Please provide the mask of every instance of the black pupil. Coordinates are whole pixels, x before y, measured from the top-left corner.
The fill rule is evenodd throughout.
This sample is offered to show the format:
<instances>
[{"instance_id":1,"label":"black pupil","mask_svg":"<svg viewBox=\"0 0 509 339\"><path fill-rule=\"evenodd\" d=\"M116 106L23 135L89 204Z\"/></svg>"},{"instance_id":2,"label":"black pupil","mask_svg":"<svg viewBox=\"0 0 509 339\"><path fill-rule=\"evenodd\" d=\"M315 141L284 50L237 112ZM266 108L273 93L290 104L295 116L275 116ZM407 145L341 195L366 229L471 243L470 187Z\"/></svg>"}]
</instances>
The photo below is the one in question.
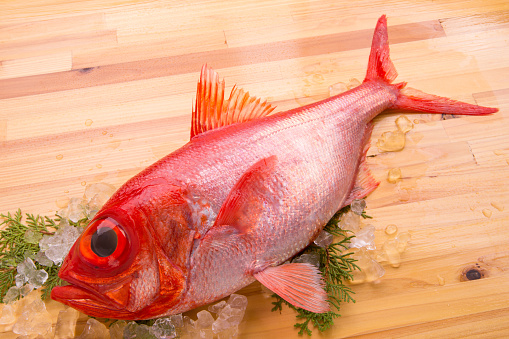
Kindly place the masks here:
<instances>
[{"instance_id":1,"label":"black pupil","mask_svg":"<svg viewBox=\"0 0 509 339\"><path fill-rule=\"evenodd\" d=\"M107 257L111 255L115 250L117 246L117 241L118 241L116 232L112 229L108 227L103 227L97 229L95 233L92 235L91 244L91 248L94 253L100 257Z\"/></svg>"}]
</instances>

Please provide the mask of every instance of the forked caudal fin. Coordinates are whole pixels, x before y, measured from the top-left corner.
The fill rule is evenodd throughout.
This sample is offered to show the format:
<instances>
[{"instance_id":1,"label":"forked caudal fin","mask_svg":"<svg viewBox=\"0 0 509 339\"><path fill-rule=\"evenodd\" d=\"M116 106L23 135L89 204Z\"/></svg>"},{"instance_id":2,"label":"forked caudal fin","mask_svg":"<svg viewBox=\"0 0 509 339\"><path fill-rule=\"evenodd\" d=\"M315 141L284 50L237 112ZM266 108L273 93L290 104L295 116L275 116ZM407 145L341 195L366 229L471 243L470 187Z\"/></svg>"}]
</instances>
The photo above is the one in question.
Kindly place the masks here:
<instances>
[{"instance_id":1,"label":"forked caudal fin","mask_svg":"<svg viewBox=\"0 0 509 339\"><path fill-rule=\"evenodd\" d=\"M466 115L482 115L494 113L499 109L474 105L426 93L410 88L405 88L406 82L402 82L392 85L399 90L399 96L392 108L397 109L403 109L431 113ZM378 21L374 33L366 77L364 82L371 81L381 81L390 84L397 78L397 72L390 58L387 28L387 20L384 14Z\"/></svg>"}]
</instances>

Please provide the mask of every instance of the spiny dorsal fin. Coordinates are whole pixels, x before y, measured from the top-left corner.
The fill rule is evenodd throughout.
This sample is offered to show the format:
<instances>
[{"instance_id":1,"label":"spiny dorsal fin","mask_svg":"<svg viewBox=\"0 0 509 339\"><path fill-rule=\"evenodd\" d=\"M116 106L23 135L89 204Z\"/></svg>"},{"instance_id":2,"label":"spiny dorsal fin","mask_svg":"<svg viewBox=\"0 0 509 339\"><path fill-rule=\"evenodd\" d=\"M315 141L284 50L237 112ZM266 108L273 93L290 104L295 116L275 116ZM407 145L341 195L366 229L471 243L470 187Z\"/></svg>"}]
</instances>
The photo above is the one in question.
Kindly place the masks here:
<instances>
[{"instance_id":1,"label":"spiny dorsal fin","mask_svg":"<svg viewBox=\"0 0 509 339\"><path fill-rule=\"evenodd\" d=\"M201 133L214 129L237 123L249 121L269 115L275 108L266 102L251 96L240 88L234 87L228 100L224 100L224 94L225 84L224 80L220 81L217 73L206 65L203 65L201 72L200 80L198 83L195 109L192 116L191 138Z\"/></svg>"}]
</instances>

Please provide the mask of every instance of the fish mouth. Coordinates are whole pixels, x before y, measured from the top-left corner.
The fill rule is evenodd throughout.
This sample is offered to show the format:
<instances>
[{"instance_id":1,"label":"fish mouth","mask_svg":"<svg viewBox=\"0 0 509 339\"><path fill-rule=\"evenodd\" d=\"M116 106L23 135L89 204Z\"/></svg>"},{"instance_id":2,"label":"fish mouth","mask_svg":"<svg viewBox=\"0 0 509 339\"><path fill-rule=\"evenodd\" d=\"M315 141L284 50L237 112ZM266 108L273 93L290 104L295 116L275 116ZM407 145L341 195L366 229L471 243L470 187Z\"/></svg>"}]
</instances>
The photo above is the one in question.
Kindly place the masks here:
<instances>
[{"instance_id":1,"label":"fish mouth","mask_svg":"<svg viewBox=\"0 0 509 339\"><path fill-rule=\"evenodd\" d=\"M51 298L56 301L60 302L76 309L88 315L103 318L108 318L123 319L130 316L132 317L132 313L126 310L123 306L118 307L115 302L107 298L99 296L92 292L72 284L70 285L54 287L51 292Z\"/></svg>"}]
</instances>

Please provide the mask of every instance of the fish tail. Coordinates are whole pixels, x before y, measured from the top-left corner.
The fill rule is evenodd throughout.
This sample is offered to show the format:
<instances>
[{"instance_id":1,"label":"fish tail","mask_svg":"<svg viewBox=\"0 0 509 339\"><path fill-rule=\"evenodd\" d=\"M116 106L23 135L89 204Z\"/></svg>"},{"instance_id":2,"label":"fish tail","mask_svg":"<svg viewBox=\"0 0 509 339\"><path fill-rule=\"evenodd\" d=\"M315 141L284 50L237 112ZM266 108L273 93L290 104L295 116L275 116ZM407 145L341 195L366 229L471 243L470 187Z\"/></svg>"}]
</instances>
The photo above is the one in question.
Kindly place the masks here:
<instances>
[{"instance_id":1,"label":"fish tail","mask_svg":"<svg viewBox=\"0 0 509 339\"><path fill-rule=\"evenodd\" d=\"M392 84L398 74L390 58L387 28L387 20L384 14L379 19L374 33L366 77L364 82L371 81L383 82L390 85L398 91L398 97L391 108L408 110L431 113L466 115L484 115L498 112L497 108L484 107L426 93L412 88L406 87L406 82Z\"/></svg>"}]
</instances>

